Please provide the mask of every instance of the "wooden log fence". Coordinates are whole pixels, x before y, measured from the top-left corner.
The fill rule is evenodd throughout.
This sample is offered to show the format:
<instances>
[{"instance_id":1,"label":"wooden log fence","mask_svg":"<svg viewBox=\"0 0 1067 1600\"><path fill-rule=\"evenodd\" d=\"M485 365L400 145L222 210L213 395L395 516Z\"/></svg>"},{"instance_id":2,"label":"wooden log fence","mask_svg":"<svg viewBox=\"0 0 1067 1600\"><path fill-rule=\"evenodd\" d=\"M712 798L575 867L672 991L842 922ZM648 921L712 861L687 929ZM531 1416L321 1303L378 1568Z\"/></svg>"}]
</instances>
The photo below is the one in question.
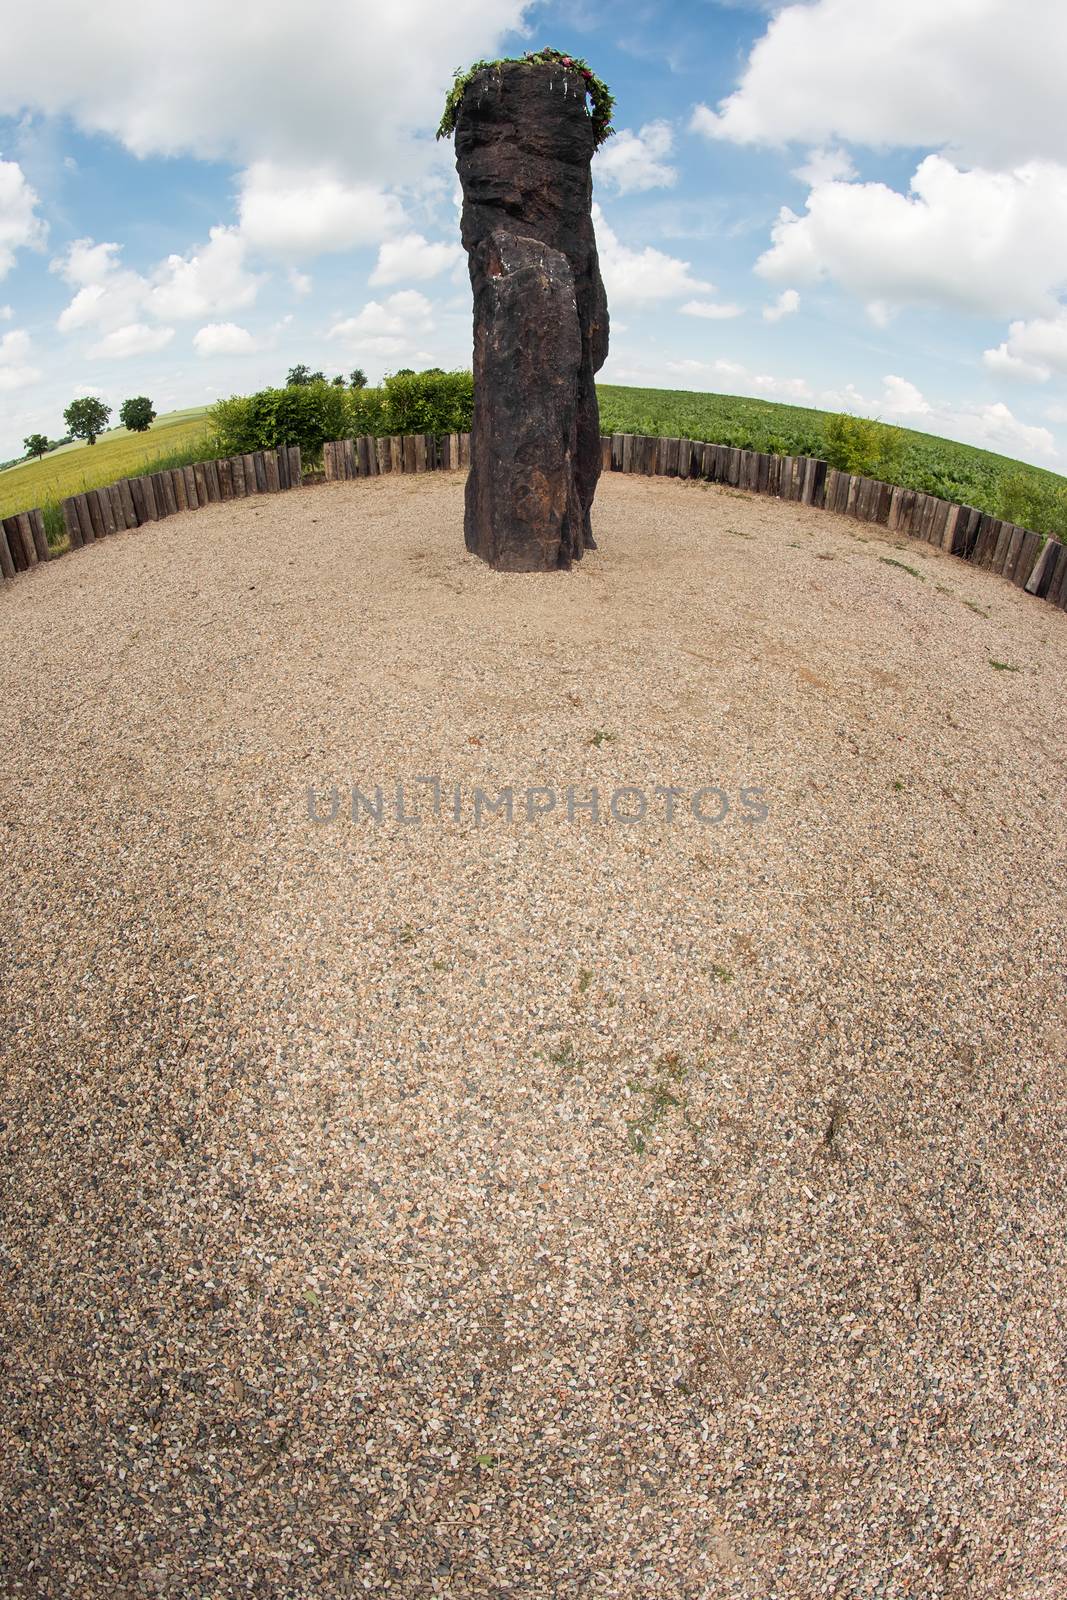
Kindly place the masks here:
<instances>
[{"instance_id":1,"label":"wooden log fence","mask_svg":"<svg viewBox=\"0 0 1067 1600\"><path fill-rule=\"evenodd\" d=\"M272 492L302 485L300 449L294 446L249 455L206 461L123 480L101 489L89 490L61 501L62 516L72 549L80 548L120 531L136 528L183 512L259 492Z\"/></svg>"},{"instance_id":2,"label":"wooden log fence","mask_svg":"<svg viewBox=\"0 0 1067 1600\"><path fill-rule=\"evenodd\" d=\"M1059 540L935 496L840 471L817 458L781 456L681 438L615 434L601 438L602 470L702 480L831 511L923 542L996 573L1028 593L1067 610L1067 547ZM60 506L72 550L119 532L213 503L300 487L303 481L299 447L284 447L144 475L66 498ZM470 434L357 437L324 444L324 476L330 482L394 473L460 469L470 466ZM2 519L0 526L0 576L7 580L50 557L42 514L37 510Z\"/></svg>"},{"instance_id":3,"label":"wooden log fence","mask_svg":"<svg viewBox=\"0 0 1067 1600\"><path fill-rule=\"evenodd\" d=\"M203 462L143 475L66 497L59 506L71 550L79 549L115 534L210 504L258 493L300 487L303 481L300 448L285 445L276 450ZM0 578L6 580L54 556L48 545L42 511L36 510L0 519Z\"/></svg>"},{"instance_id":4,"label":"wooden log fence","mask_svg":"<svg viewBox=\"0 0 1067 1600\"><path fill-rule=\"evenodd\" d=\"M370 436L327 442L324 446L324 473L327 481L343 481L395 472L421 472L469 467L470 461L470 434L426 434L375 437Z\"/></svg>"},{"instance_id":5,"label":"wooden log fence","mask_svg":"<svg viewBox=\"0 0 1067 1600\"><path fill-rule=\"evenodd\" d=\"M840 471L815 458L780 456L681 439L616 434L602 437L602 470L700 479L757 494L764 494L834 512L926 543L998 574L1027 592L1067 610L1067 545L980 511L916 491Z\"/></svg>"},{"instance_id":6,"label":"wooden log fence","mask_svg":"<svg viewBox=\"0 0 1067 1600\"><path fill-rule=\"evenodd\" d=\"M602 470L703 480L824 509L925 542L999 574L1027 592L1067 609L1067 546L988 514L916 491L840 471L820 459L774 455L681 438L615 434L601 437ZM324 448L325 478L340 481L392 472L419 472L470 466L470 435L369 436L327 443Z\"/></svg>"}]
</instances>

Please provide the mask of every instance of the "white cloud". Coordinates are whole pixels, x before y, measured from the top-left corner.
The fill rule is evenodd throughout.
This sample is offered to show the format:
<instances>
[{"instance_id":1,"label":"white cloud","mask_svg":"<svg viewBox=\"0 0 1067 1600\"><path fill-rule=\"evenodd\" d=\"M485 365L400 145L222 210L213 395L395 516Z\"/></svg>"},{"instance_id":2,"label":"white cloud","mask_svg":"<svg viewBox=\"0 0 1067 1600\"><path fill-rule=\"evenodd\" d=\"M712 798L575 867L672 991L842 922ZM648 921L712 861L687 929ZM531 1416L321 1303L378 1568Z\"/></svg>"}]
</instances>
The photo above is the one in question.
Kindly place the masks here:
<instances>
[{"instance_id":1,"label":"white cloud","mask_svg":"<svg viewBox=\"0 0 1067 1600\"><path fill-rule=\"evenodd\" d=\"M782 378L771 375L754 373L740 363L725 359L705 362L692 357L665 363L668 372L708 384L716 391L778 400L791 403L809 404L816 398L810 384L802 377Z\"/></svg>"},{"instance_id":2,"label":"white cloud","mask_svg":"<svg viewBox=\"0 0 1067 1600\"><path fill-rule=\"evenodd\" d=\"M295 295L299 298L303 298L310 294L313 286L311 277L301 272L295 268L291 268L287 275L288 281Z\"/></svg>"},{"instance_id":3,"label":"white cloud","mask_svg":"<svg viewBox=\"0 0 1067 1600\"><path fill-rule=\"evenodd\" d=\"M800 299L799 293L794 289L790 288L784 290L773 304L764 308L762 315L765 321L773 323L796 313L799 309Z\"/></svg>"},{"instance_id":4,"label":"white cloud","mask_svg":"<svg viewBox=\"0 0 1067 1600\"><path fill-rule=\"evenodd\" d=\"M883 399L883 409L896 417L929 415L932 408L921 392L913 383L897 375L889 374L884 379L885 389Z\"/></svg>"},{"instance_id":5,"label":"white cloud","mask_svg":"<svg viewBox=\"0 0 1067 1600\"><path fill-rule=\"evenodd\" d=\"M1008 339L998 347L984 352L983 361L990 370L1029 381L1046 382L1055 373L1067 376L1067 306L1054 316L1014 322L1010 325Z\"/></svg>"},{"instance_id":6,"label":"white cloud","mask_svg":"<svg viewBox=\"0 0 1067 1600\"><path fill-rule=\"evenodd\" d=\"M99 285L110 279L119 268L119 257L121 246L113 242L95 243L90 237L72 241L64 254L50 262L50 270L60 275L70 284L77 287Z\"/></svg>"},{"instance_id":7,"label":"white cloud","mask_svg":"<svg viewBox=\"0 0 1067 1600\"><path fill-rule=\"evenodd\" d=\"M436 158L424 135L436 123L452 65L498 54L503 34L523 22L525 0L408 0L390 7L339 6L336 0L305 0L295 26L293 9L279 0L262 0L255 6L218 4L218 0L189 0L166 15L164 46L159 6L113 0L88 8L80 0L38 0L33 8L6 7L0 69L0 115L30 109L71 116L82 129L112 136L140 157L183 154L243 164L266 161L313 168L329 150L349 177L375 181L381 172L403 173ZM424 136L421 147L411 138L414 129Z\"/></svg>"},{"instance_id":8,"label":"white cloud","mask_svg":"<svg viewBox=\"0 0 1067 1600\"><path fill-rule=\"evenodd\" d=\"M924 432L954 439L1013 457L1046 464L1059 459L1056 443L1051 431L1043 426L1029 424L1016 417L1004 402L955 404L930 402L914 384L900 376L890 374L883 379L883 394L877 399L866 398L851 384L842 392L829 391L819 395L819 403L827 409L844 409L860 415L873 416L905 426L918 426Z\"/></svg>"},{"instance_id":9,"label":"white cloud","mask_svg":"<svg viewBox=\"0 0 1067 1600\"><path fill-rule=\"evenodd\" d=\"M649 246L638 251L624 245L610 227L599 206L594 203L593 212L600 264L610 304L641 304L709 293L713 286L691 275L688 262L672 257Z\"/></svg>"},{"instance_id":10,"label":"white cloud","mask_svg":"<svg viewBox=\"0 0 1067 1600\"><path fill-rule=\"evenodd\" d=\"M242 355L255 353L260 347L249 331L231 322L208 324L197 331L193 338L193 345L199 355L205 357L224 355Z\"/></svg>"},{"instance_id":11,"label":"white cloud","mask_svg":"<svg viewBox=\"0 0 1067 1600\"><path fill-rule=\"evenodd\" d=\"M433 329L433 306L426 296L415 290L403 290L395 293L382 302L370 300L357 315L337 322L330 330L330 337L342 340L355 351L387 357L407 351Z\"/></svg>"},{"instance_id":12,"label":"white cloud","mask_svg":"<svg viewBox=\"0 0 1067 1600\"><path fill-rule=\"evenodd\" d=\"M145 315L166 319L198 318L216 312L246 307L255 299L263 278L249 272L245 264L246 243L234 228L213 227L208 242L184 256L174 254L162 261L148 278L121 265L121 246L113 242L96 243L89 238L74 241L50 267L77 291L56 322L59 332L70 333L93 327L133 339L135 326L142 330L141 351L162 348L161 342L146 344ZM111 353L98 345L92 353ZM122 337L115 337L116 349L123 345Z\"/></svg>"},{"instance_id":13,"label":"white cloud","mask_svg":"<svg viewBox=\"0 0 1067 1600\"><path fill-rule=\"evenodd\" d=\"M886 315L889 308L917 302L995 316L1053 311L1064 274L1063 238L1067 235L1067 167L1035 162L1011 172L963 171L938 154L921 161L906 196L881 183L824 182L811 190L803 217L784 207L772 231L772 243L755 268L768 280L808 282L830 277Z\"/></svg>"},{"instance_id":14,"label":"white cloud","mask_svg":"<svg viewBox=\"0 0 1067 1600\"><path fill-rule=\"evenodd\" d=\"M55 324L60 332L69 333L92 327L109 329L121 327L136 321L143 308L147 285L140 275L123 267L120 260L121 246L113 242L94 243L92 239L84 238L71 242L64 254L50 262L50 269L77 290Z\"/></svg>"},{"instance_id":15,"label":"white cloud","mask_svg":"<svg viewBox=\"0 0 1067 1600\"><path fill-rule=\"evenodd\" d=\"M782 7L753 48L738 87L717 109L698 107L692 125L706 135L746 144L781 145L795 140L820 147L839 139L872 147L899 146L949 149L967 163L1009 167L1038 159L1067 161L1067 119L1063 114L1063 62L1067 57L1067 7L1039 0L853 0L818 0Z\"/></svg>"},{"instance_id":16,"label":"white cloud","mask_svg":"<svg viewBox=\"0 0 1067 1600\"><path fill-rule=\"evenodd\" d=\"M376 243L402 226L404 218L401 204L375 184L347 182L334 171L257 161L243 175L238 207L241 233L253 248L285 257L310 257Z\"/></svg>"},{"instance_id":17,"label":"white cloud","mask_svg":"<svg viewBox=\"0 0 1067 1600\"><path fill-rule=\"evenodd\" d=\"M245 264L246 242L235 228L217 226L210 230L208 244L196 248L187 256L172 254L155 269L147 296L147 306L155 315L166 318L197 318L216 312L245 308L254 302L263 279L249 272Z\"/></svg>"},{"instance_id":18,"label":"white cloud","mask_svg":"<svg viewBox=\"0 0 1067 1600\"><path fill-rule=\"evenodd\" d=\"M727 320L743 315L743 308L731 303L722 303L693 299L678 307L682 314L710 320Z\"/></svg>"},{"instance_id":19,"label":"white cloud","mask_svg":"<svg viewBox=\"0 0 1067 1600\"><path fill-rule=\"evenodd\" d=\"M115 329L91 347L87 352L90 357L110 359L124 359L134 356L158 352L167 346L174 337L174 329L169 327L153 328L143 323L133 323Z\"/></svg>"},{"instance_id":20,"label":"white cloud","mask_svg":"<svg viewBox=\"0 0 1067 1600\"><path fill-rule=\"evenodd\" d=\"M810 151L804 165L794 170L793 176L811 187L830 181L846 181L856 176L855 166L847 152L839 148L818 147Z\"/></svg>"},{"instance_id":21,"label":"white cloud","mask_svg":"<svg viewBox=\"0 0 1067 1600\"><path fill-rule=\"evenodd\" d=\"M17 250L27 248L39 248L43 246L46 233L46 225L36 212L38 197L28 183L18 163L0 160L0 279L14 266Z\"/></svg>"},{"instance_id":22,"label":"white cloud","mask_svg":"<svg viewBox=\"0 0 1067 1600\"><path fill-rule=\"evenodd\" d=\"M593 178L620 194L642 191L657 187L672 187L677 183L678 171L665 161L673 149L673 130L666 120L656 120L643 125L636 135L629 129L621 129L599 149L594 159Z\"/></svg>"},{"instance_id":23,"label":"white cloud","mask_svg":"<svg viewBox=\"0 0 1067 1600\"><path fill-rule=\"evenodd\" d=\"M418 233L407 233L398 238L385 241L380 247L377 262L369 280L372 286L386 285L402 281L425 281L458 264L464 253L460 244L431 242Z\"/></svg>"},{"instance_id":24,"label":"white cloud","mask_svg":"<svg viewBox=\"0 0 1067 1600\"><path fill-rule=\"evenodd\" d=\"M987 369L998 375L1022 381L1041 383L1047 382L1051 375L1049 368L1039 364L1029 362L1018 356L1012 354L1009 342L1005 341L996 347L987 349L983 352L983 363Z\"/></svg>"},{"instance_id":25,"label":"white cloud","mask_svg":"<svg viewBox=\"0 0 1067 1600\"><path fill-rule=\"evenodd\" d=\"M12 330L0 338L0 391L12 391L26 387L38 380L42 373L30 363L32 345L29 334L22 330Z\"/></svg>"},{"instance_id":26,"label":"white cloud","mask_svg":"<svg viewBox=\"0 0 1067 1600\"><path fill-rule=\"evenodd\" d=\"M13 308L9 305L0 306L0 321L11 321L14 315Z\"/></svg>"}]
</instances>

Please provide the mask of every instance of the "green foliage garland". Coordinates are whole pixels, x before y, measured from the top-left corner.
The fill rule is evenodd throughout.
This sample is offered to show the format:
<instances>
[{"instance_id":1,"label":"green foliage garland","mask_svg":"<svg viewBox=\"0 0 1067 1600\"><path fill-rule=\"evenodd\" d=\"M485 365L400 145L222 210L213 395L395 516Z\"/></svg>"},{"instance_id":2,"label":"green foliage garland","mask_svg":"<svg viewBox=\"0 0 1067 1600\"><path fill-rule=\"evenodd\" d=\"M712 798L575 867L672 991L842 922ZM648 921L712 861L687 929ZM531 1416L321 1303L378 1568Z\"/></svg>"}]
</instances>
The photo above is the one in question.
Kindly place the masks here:
<instances>
[{"instance_id":1,"label":"green foliage garland","mask_svg":"<svg viewBox=\"0 0 1067 1600\"><path fill-rule=\"evenodd\" d=\"M477 72L510 64L561 66L580 75L585 80L585 91L589 100L594 136L594 147L598 148L615 131L611 124L614 98L606 84L594 74L584 59L546 47L536 52L528 52L522 57L503 58L495 61L479 60L465 70L457 68L452 87L448 94L437 134L438 139L450 137L454 131L460 103L468 85Z\"/></svg>"}]
</instances>

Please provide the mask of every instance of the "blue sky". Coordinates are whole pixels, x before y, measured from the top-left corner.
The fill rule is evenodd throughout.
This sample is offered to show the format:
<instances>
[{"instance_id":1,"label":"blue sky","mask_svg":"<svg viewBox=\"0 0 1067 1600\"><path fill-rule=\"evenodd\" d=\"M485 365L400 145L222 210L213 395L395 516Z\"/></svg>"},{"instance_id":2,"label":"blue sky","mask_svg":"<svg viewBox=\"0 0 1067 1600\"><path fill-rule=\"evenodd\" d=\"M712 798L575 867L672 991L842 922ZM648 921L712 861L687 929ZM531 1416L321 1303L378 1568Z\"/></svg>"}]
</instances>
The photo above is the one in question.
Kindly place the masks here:
<instances>
[{"instance_id":1,"label":"blue sky","mask_svg":"<svg viewBox=\"0 0 1067 1600\"><path fill-rule=\"evenodd\" d=\"M598 239L613 324L605 381L751 394L880 416L1067 471L1067 129L1058 77L1067 52L1067 10L1033 0L813 0L791 6L682 0L614 5L397 0L389 7L307 0L298 18L275 0L187 1L178 11L155 0L42 1L6 18L0 72L0 458L18 453L27 432L62 433L62 409L75 394L97 392L112 405L146 392L161 412L280 381L298 360L337 373L361 365L373 380L398 366L470 365L470 294L460 249L452 147L432 138L452 70L475 59L550 45L585 56L616 93L616 135L593 163Z\"/></svg>"}]
</instances>

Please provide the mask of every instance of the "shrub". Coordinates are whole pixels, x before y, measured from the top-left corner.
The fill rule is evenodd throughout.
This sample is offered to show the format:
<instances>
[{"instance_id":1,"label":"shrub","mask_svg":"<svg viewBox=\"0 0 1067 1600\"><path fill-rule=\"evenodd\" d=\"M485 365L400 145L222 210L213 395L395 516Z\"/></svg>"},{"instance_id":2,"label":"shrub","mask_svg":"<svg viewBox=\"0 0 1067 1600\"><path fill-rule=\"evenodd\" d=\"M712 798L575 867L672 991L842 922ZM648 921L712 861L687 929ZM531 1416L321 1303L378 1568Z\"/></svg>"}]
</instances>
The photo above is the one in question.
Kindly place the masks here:
<instances>
[{"instance_id":1,"label":"shrub","mask_svg":"<svg viewBox=\"0 0 1067 1600\"><path fill-rule=\"evenodd\" d=\"M382 388L382 432L390 434L466 432L470 430L473 406L473 374L468 371L443 372L399 373L385 379ZM361 391L353 400L364 397L368 391Z\"/></svg>"},{"instance_id":2,"label":"shrub","mask_svg":"<svg viewBox=\"0 0 1067 1600\"><path fill-rule=\"evenodd\" d=\"M212 423L218 435L222 454L246 453L288 445L299 445L305 462L312 462L321 458L323 442L347 436L349 432L348 404L349 392L321 380L282 388L269 388L247 397L234 397L217 403L211 414Z\"/></svg>"},{"instance_id":3,"label":"shrub","mask_svg":"<svg viewBox=\"0 0 1067 1600\"><path fill-rule=\"evenodd\" d=\"M829 416L824 425L826 459L830 465L854 475L894 482L898 481L905 453L905 440L901 430L873 420L842 413Z\"/></svg>"},{"instance_id":4,"label":"shrub","mask_svg":"<svg viewBox=\"0 0 1067 1600\"><path fill-rule=\"evenodd\" d=\"M997 513L1001 518L1041 533L1067 537L1067 484L1057 483L1027 470L1015 470L1000 476L997 489Z\"/></svg>"},{"instance_id":5,"label":"shrub","mask_svg":"<svg viewBox=\"0 0 1067 1600\"><path fill-rule=\"evenodd\" d=\"M465 432L470 430L473 401L473 381L471 372L400 373L386 379L380 388L347 389L320 380L264 390L249 396L237 396L218 402L210 413L221 454L246 453L291 444L299 445L306 464L320 461L325 441L364 435Z\"/></svg>"}]
</instances>

